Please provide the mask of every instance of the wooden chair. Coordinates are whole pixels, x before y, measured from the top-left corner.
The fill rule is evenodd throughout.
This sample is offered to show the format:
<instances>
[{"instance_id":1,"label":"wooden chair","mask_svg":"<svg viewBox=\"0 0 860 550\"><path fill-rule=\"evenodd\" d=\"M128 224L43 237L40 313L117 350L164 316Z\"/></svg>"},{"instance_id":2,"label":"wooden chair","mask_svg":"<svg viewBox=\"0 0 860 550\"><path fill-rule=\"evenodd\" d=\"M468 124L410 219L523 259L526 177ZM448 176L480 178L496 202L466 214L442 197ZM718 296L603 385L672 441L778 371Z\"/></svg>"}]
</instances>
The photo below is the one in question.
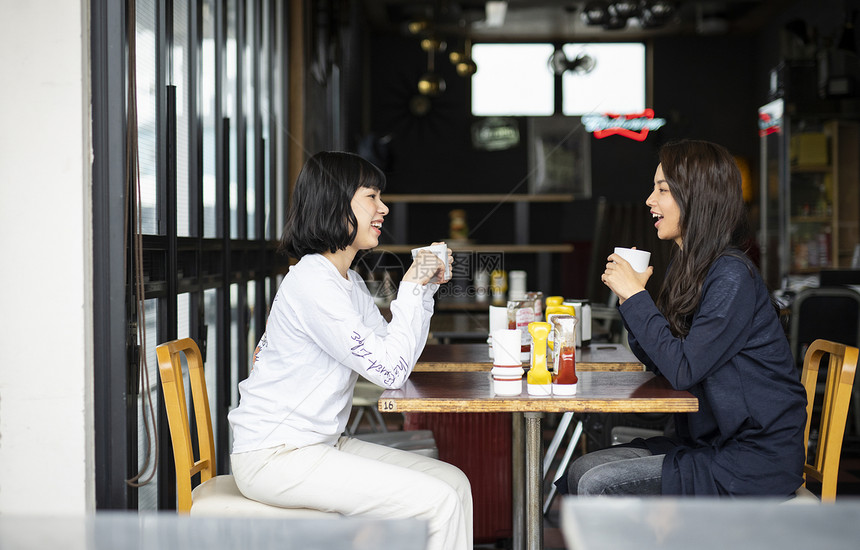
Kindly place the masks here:
<instances>
[{"instance_id":1,"label":"wooden chair","mask_svg":"<svg viewBox=\"0 0 860 550\"><path fill-rule=\"evenodd\" d=\"M842 343L849 346L860 347L860 289L848 286L824 287L803 289L792 301L791 306L789 338L793 354L799 367L808 345L816 339L822 339ZM847 434L860 435L860 393L856 389L852 394L853 418Z\"/></svg>"},{"instance_id":2,"label":"wooden chair","mask_svg":"<svg viewBox=\"0 0 860 550\"><path fill-rule=\"evenodd\" d=\"M214 443L208 398L202 358L197 345L192 339L186 338L161 344L156 348L159 370L175 459L177 486L177 511L182 514L217 516L266 516L307 518L340 517L339 514L309 509L286 508L271 506L246 498L239 492L232 475L216 475ZM183 353L186 358L199 450L199 459L195 461L192 449L191 431L183 379L181 357ZM200 484L192 490L192 478L200 473Z\"/></svg>"},{"instance_id":3,"label":"wooden chair","mask_svg":"<svg viewBox=\"0 0 860 550\"><path fill-rule=\"evenodd\" d=\"M804 437L807 454L809 450L809 439L819 375L819 366L824 355L829 354L823 400L821 406L819 430L814 459L811 463L808 459L804 467L804 483L797 492L798 496L809 496L813 494L806 488L806 481L813 479L821 483L821 501L835 501L840 457L848 410L858 359L858 348L849 346L826 340L818 339L811 343L805 355L802 372L802 381L807 397L807 419Z\"/></svg>"}]
</instances>

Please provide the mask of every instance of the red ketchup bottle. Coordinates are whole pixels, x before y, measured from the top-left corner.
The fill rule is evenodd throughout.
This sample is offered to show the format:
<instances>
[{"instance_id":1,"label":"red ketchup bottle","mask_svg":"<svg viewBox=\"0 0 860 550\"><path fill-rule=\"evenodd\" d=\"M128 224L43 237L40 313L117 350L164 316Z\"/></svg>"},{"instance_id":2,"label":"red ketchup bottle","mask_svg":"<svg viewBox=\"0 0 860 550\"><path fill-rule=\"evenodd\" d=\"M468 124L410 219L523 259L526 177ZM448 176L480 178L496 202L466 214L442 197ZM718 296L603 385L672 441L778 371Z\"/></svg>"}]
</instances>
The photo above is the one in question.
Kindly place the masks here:
<instances>
[{"instance_id":1,"label":"red ketchup bottle","mask_svg":"<svg viewBox=\"0 0 860 550\"><path fill-rule=\"evenodd\" d=\"M555 315L552 319L554 327L554 360L553 395L575 395L578 381L576 373L575 344L575 329L577 321L576 317L571 315Z\"/></svg>"},{"instance_id":2,"label":"red ketchup bottle","mask_svg":"<svg viewBox=\"0 0 860 550\"><path fill-rule=\"evenodd\" d=\"M576 375L575 360L575 347L566 345L559 350L559 366L558 373L555 378L554 383L568 385L577 383L578 379Z\"/></svg>"}]
</instances>

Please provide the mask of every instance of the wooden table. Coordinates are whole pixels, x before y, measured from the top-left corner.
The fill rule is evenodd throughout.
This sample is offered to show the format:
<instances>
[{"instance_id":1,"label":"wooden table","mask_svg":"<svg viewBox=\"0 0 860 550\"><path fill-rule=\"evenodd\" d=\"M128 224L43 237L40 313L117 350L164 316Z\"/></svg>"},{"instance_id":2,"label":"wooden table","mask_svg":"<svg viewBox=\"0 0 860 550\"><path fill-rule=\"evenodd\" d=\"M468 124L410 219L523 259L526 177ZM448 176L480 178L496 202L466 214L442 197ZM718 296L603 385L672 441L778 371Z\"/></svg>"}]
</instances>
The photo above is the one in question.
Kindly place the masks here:
<instances>
[{"instance_id":1,"label":"wooden table","mask_svg":"<svg viewBox=\"0 0 860 550\"><path fill-rule=\"evenodd\" d=\"M829 550L854 550L860 546L860 501L851 500L822 504L814 500L797 502L758 498L752 499L633 498L623 497L601 498L567 496L561 506L561 525L567 548L579 550L641 550L645 549L690 550L754 549L759 550L807 550L813 548L825 548Z\"/></svg>"},{"instance_id":2,"label":"wooden table","mask_svg":"<svg viewBox=\"0 0 860 550\"><path fill-rule=\"evenodd\" d=\"M512 415L508 467L512 475L507 493L500 493L501 488L481 486L475 493L475 506L498 509L498 499L487 496L503 494L505 499L514 498L508 530L515 526L521 527L512 531L516 548L522 548L524 543L523 536L524 511L523 500L525 477L525 465L524 418L521 412ZM489 372L493 365L485 343L465 344L427 344L415 367L413 372ZM627 348L619 344L595 344L577 349L578 372L597 371L627 371L642 372L645 368ZM584 430L584 424L575 418L573 412L567 410L561 416L552 439L546 449L542 471L549 472L549 466L563 449L557 472L563 471L571 459ZM463 467L472 480L479 483L489 477L485 473L473 470L471 459L461 451L452 449L445 451L440 445L440 452L456 456L453 463ZM488 421L484 415L476 415L472 418L464 419L461 428L480 440L488 433L483 429ZM495 528L505 524L505 519L490 520L482 513L477 515L476 535L486 536ZM423 414L418 422L418 429L432 429L437 425L448 425L448 419L439 417L442 413ZM544 502L544 509L550 506L556 492L554 486L550 486ZM572 426L572 432L566 446L561 445ZM453 436L445 433L441 439L450 441ZM496 453L504 451L498 447L493 447Z\"/></svg>"},{"instance_id":3,"label":"wooden table","mask_svg":"<svg viewBox=\"0 0 860 550\"><path fill-rule=\"evenodd\" d=\"M465 372L476 371L489 372L493 366L487 344L478 343L474 344L430 344L426 345L415 367L413 372ZM634 354L621 344L593 344L579 349L576 367L577 372L596 371L643 371L644 367Z\"/></svg>"},{"instance_id":4,"label":"wooden table","mask_svg":"<svg viewBox=\"0 0 860 550\"><path fill-rule=\"evenodd\" d=\"M576 395L567 397L533 397L528 395L524 377L522 393L517 396L497 396L493 393L490 375L485 372L414 372L403 387L397 390L386 390L379 399L378 406L381 412L514 412L523 414L525 423L525 546L530 550L540 550L543 544L542 505L541 439L540 420L544 412L692 412L698 409L697 399L688 392L674 390L665 379L648 372L581 372ZM518 546L522 537L518 536L519 522L514 521L514 546ZM515 503L518 488L515 483Z\"/></svg>"}]
</instances>

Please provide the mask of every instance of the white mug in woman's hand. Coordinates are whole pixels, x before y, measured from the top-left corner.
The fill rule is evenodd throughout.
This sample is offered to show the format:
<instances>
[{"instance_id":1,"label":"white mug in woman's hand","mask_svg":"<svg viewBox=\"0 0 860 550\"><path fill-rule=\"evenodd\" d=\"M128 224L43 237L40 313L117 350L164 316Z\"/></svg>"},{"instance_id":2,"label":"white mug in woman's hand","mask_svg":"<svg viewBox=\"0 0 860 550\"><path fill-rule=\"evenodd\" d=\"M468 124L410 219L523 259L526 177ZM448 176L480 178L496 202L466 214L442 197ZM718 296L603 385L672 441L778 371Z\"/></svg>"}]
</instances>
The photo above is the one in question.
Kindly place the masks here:
<instances>
[{"instance_id":1,"label":"white mug in woman's hand","mask_svg":"<svg viewBox=\"0 0 860 550\"><path fill-rule=\"evenodd\" d=\"M650 252L632 248L614 247L614 253L617 254L627 261L636 272L643 273L648 269L651 254Z\"/></svg>"},{"instance_id":2,"label":"white mug in woman's hand","mask_svg":"<svg viewBox=\"0 0 860 550\"><path fill-rule=\"evenodd\" d=\"M445 267L445 271L443 280L449 280L451 276L451 269L448 260L448 250L447 245L443 242L423 247L415 248L411 250L413 260L415 259L419 251L423 250L427 250L431 252L441 260Z\"/></svg>"}]
</instances>

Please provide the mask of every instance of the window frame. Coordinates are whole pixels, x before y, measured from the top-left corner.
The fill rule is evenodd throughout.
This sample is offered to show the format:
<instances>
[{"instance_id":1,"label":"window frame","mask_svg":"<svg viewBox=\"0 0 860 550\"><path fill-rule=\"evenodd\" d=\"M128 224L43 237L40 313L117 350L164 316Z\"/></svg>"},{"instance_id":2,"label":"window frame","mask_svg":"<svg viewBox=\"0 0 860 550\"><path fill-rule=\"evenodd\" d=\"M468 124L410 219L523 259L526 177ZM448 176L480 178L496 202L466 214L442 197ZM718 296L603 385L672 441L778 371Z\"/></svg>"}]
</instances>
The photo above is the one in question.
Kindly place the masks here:
<instances>
[{"instance_id":1,"label":"window frame","mask_svg":"<svg viewBox=\"0 0 860 550\"><path fill-rule=\"evenodd\" d=\"M276 131L266 143L262 142L262 116L268 116L271 127L287 128L286 97L275 103L275 91L287 91L289 13L278 0L235 0L234 20L229 20L228 0L211 0L215 30L214 83L215 127L216 237L203 237L203 140L200 107L201 94L202 2L188 1L187 91L178 95L167 71L172 70L173 0L157 0L156 64L158 232L142 236L145 299L157 301L156 334L147 334L147 348L178 337L178 317L188 316L188 331L214 366L215 393L209 396L216 441L217 471L229 472L229 429L226 416L235 399L234 386L248 374L248 340L259 340L277 280L288 270L289 260L276 253L280 202L287 202L287 142ZM126 176L126 94L128 2L93 0L91 8L92 45L93 128L94 341L96 509L137 509L139 490L125 482L137 472L138 453L136 400L138 380L138 354L148 352L138 348L129 236L125 230ZM228 23L239 25L246 13L252 14L252 67L243 67L244 59L236 59L241 71L267 72L266 90L255 90L270 97L270 113L262 114L257 100L249 117L236 108L234 121L223 116L224 65ZM257 238L247 239L247 210L238 212L246 230L231 238L229 125L247 128L255 142L257 157L237 154L238 174L254 173L253 181L239 183L238 196L245 195L245 184L253 186L256 197L270 197L266 203L257 202ZM189 208L190 236L178 236L176 207L176 97L187 99ZM158 380L149 380L159 392L157 509L175 509L176 491L171 445ZM217 291L215 327L206 326L204 291ZM232 284L243 290L254 284L254 308L244 300L231 305L230 292ZM207 348L206 332L215 330L215 345ZM233 346L232 326L238 327L238 341ZM187 304L189 311L178 312L179 302ZM246 39L243 29L236 39ZM254 323L247 322L253 309Z\"/></svg>"}]
</instances>

